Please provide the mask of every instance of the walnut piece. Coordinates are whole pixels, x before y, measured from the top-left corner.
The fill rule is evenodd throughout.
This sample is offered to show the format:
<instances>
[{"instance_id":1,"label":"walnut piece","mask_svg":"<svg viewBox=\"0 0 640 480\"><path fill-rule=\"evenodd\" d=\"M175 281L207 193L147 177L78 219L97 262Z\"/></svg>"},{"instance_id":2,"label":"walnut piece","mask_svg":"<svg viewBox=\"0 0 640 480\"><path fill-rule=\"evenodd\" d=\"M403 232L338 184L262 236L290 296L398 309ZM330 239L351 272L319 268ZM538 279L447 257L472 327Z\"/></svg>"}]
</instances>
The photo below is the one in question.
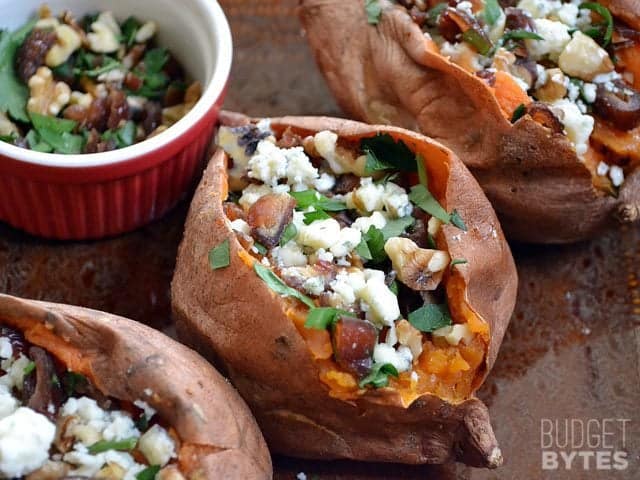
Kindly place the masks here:
<instances>
[{"instance_id":1,"label":"walnut piece","mask_svg":"<svg viewBox=\"0 0 640 480\"><path fill-rule=\"evenodd\" d=\"M5 136L11 135L12 133L19 134L19 131L16 125L12 122L10 120L1 110L0 113L0 135Z\"/></svg>"},{"instance_id":2,"label":"walnut piece","mask_svg":"<svg viewBox=\"0 0 640 480\"><path fill-rule=\"evenodd\" d=\"M51 115L56 116L69 102L71 98L71 89L65 82L55 82L53 78L52 71L46 67L40 67L33 76L29 79L28 84L30 91L30 97L27 103L27 111L44 115Z\"/></svg>"},{"instance_id":3,"label":"walnut piece","mask_svg":"<svg viewBox=\"0 0 640 480\"><path fill-rule=\"evenodd\" d=\"M91 26L93 32L88 34L87 37L89 44L89 48L93 51L99 53L112 53L118 51L120 44L119 39L121 35L121 30L111 11L101 12L96 21Z\"/></svg>"},{"instance_id":4,"label":"walnut piece","mask_svg":"<svg viewBox=\"0 0 640 480\"><path fill-rule=\"evenodd\" d=\"M53 68L65 63L69 58L82 44L82 38L73 28L65 24L56 26L55 33L57 37L56 43L50 48L45 58L46 65Z\"/></svg>"}]
</instances>

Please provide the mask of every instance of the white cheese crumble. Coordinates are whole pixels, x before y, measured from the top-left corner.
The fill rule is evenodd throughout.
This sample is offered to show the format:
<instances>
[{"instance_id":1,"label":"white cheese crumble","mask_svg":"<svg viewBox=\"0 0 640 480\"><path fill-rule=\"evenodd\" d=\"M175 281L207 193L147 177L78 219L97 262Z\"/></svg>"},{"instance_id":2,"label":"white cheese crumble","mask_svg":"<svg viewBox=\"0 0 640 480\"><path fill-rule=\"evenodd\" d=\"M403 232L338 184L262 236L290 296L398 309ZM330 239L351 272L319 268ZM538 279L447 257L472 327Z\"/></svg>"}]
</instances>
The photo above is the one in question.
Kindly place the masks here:
<instances>
[{"instance_id":1,"label":"white cheese crumble","mask_svg":"<svg viewBox=\"0 0 640 480\"><path fill-rule=\"evenodd\" d=\"M332 218L317 220L308 225L301 225L299 228L297 238L298 243L316 249L322 248L327 249L336 244L339 238L341 228L337 220Z\"/></svg>"},{"instance_id":2,"label":"white cheese crumble","mask_svg":"<svg viewBox=\"0 0 640 480\"><path fill-rule=\"evenodd\" d=\"M352 225L352 228L359 230L363 233L367 232L371 226L375 226L376 228L381 229L386 225L387 221L386 217L381 213L381 212L377 211L372 213L369 217L358 217Z\"/></svg>"},{"instance_id":3,"label":"white cheese crumble","mask_svg":"<svg viewBox=\"0 0 640 480\"><path fill-rule=\"evenodd\" d=\"M457 346L462 340L465 344L469 344L473 338L473 334L467 324L455 324L453 325L446 326L432 332L434 337L443 337L450 345Z\"/></svg>"},{"instance_id":4,"label":"white cheese crumble","mask_svg":"<svg viewBox=\"0 0 640 480\"><path fill-rule=\"evenodd\" d=\"M29 474L41 467L49 459L49 450L54 439L56 426L43 415L25 407L20 407L10 415L0 420L0 474L5 477L10 478L20 477Z\"/></svg>"},{"instance_id":5,"label":"white cheese crumble","mask_svg":"<svg viewBox=\"0 0 640 480\"><path fill-rule=\"evenodd\" d=\"M595 40L579 31L576 31L573 35L571 41L567 43L559 57L558 62L559 67L567 74L584 80L589 81L598 74L606 73L613 70L613 64L610 59L608 53L595 42Z\"/></svg>"},{"instance_id":6,"label":"white cheese crumble","mask_svg":"<svg viewBox=\"0 0 640 480\"><path fill-rule=\"evenodd\" d=\"M368 319L377 325L382 325L391 326L400 316L400 311L396 295L389 289L385 283L385 279L384 272L377 270L365 269L366 286L360 291L360 298L369 305L370 309L367 313Z\"/></svg>"},{"instance_id":7,"label":"white cheese crumble","mask_svg":"<svg viewBox=\"0 0 640 480\"><path fill-rule=\"evenodd\" d=\"M571 40L568 27L560 22L542 18L534 20L535 27L537 32L544 40L528 39L524 41L531 56L534 60L539 60L548 56L551 60L557 62L560 55Z\"/></svg>"},{"instance_id":8,"label":"white cheese crumble","mask_svg":"<svg viewBox=\"0 0 640 480\"><path fill-rule=\"evenodd\" d=\"M609 176L614 186L617 187L621 186L624 181L624 173L622 167L615 165L611 165L609 172Z\"/></svg>"},{"instance_id":9,"label":"white cheese crumble","mask_svg":"<svg viewBox=\"0 0 640 480\"><path fill-rule=\"evenodd\" d=\"M277 246L272 250L272 257L278 266L282 267L303 266L307 266L307 257L300 246L293 241L290 241L281 247Z\"/></svg>"},{"instance_id":10,"label":"white cheese crumble","mask_svg":"<svg viewBox=\"0 0 640 480\"><path fill-rule=\"evenodd\" d=\"M0 337L0 357L4 359L7 359L12 357L13 353L13 349L10 340L6 337Z\"/></svg>"},{"instance_id":11,"label":"white cheese crumble","mask_svg":"<svg viewBox=\"0 0 640 480\"><path fill-rule=\"evenodd\" d=\"M230 226L232 230L242 233L246 235L250 235L251 233L251 228L245 220L239 218L230 222Z\"/></svg>"},{"instance_id":12,"label":"white cheese crumble","mask_svg":"<svg viewBox=\"0 0 640 480\"><path fill-rule=\"evenodd\" d=\"M412 365L413 357L409 348L405 346L400 346L397 350L391 346L385 343L380 343L375 345L373 355L374 362L393 365L399 372L402 372L410 370Z\"/></svg>"},{"instance_id":13,"label":"white cheese crumble","mask_svg":"<svg viewBox=\"0 0 640 480\"><path fill-rule=\"evenodd\" d=\"M583 114L576 105L575 103L565 99L561 99L550 104L550 108L563 124L568 138L574 145L578 156L582 156L587 152L589 139L594 127L594 121L593 117Z\"/></svg>"},{"instance_id":14,"label":"white cheese crumble","mask_svg":"<svg viewBox=\"0 0 640 480\"><path fill-rule=\"evenodd\" d=\"M142 435L138 443L138 447L148 461L150 465L158 465L163 466L167 464L171 459L176 457L175 445L172 439L164 428L156 424L152 426L149 430Z\"/></svg>"}]
</instances>

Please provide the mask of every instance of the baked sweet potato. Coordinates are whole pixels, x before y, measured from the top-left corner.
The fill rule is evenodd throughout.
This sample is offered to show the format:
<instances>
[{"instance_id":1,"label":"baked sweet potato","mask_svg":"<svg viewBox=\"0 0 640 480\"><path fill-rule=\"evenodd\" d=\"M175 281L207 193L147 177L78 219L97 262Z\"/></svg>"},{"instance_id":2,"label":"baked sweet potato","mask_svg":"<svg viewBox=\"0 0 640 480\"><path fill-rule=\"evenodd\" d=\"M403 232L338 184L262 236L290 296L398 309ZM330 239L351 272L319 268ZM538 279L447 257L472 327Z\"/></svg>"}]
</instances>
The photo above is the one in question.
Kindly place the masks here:
<instances>
[{"instance_id":1,"label":"baked sweet potato","mask_svg":"<svg viewBox=\"0 0 640 480\"><path fill-rule=\"evenodd\" d=\"M637 3L623 0L607 2L614 19L608 23L609 11L594 2L580 8L574 3L520 1L516 2L474 1L440 3L436 0L301 0L300 17L317 61L333 93L344 111L354 118L368 122L390 124L419 131L439 141L457 153L478 180L495 209L508 237L524 242L565 243L586 239L611 225L640 219L640 108L638 46L640 25Z\"/></svg>"},{"instance_id":2,"label":"baked sweet potato","mask_svg":"<svg viewBox=\"0 0 640 480\"><path fill-rule=\"evenodd\" d=\"M224 379L203 359L192 351L154 330L129 320L93 310L63 305L25 300L0 294L0 355L2 359L0 431L0 476L10 478L26 476L30 479L58 478L219 479L269 479L272 474L269 452L255 422L243 401Z\"/></svg>"},{"instance_id":3,"label":"baked sweet potato","mask_svg":"<svg viewBox=\"0 0 640 480\"><path fill-rule=\"evenodd\" d=\"M515 303L517 276L511 254L492 207L469 172L450 150L418 134L393 127L373 126L341 119L313 117L286 117L251 123L245 118L223 112L217 150L206 169L190 209L172 283L172 302L179 338L222 367L252 409L272 451L307 458L332 459L340 458L417 464L444 462L453 458L478 466L497 467L502 460L486 407L473 395L493 365ZM257 240L268 231L273 249ZM294 197L295 206L285 200Z\"/></svg>"}]
</instances>

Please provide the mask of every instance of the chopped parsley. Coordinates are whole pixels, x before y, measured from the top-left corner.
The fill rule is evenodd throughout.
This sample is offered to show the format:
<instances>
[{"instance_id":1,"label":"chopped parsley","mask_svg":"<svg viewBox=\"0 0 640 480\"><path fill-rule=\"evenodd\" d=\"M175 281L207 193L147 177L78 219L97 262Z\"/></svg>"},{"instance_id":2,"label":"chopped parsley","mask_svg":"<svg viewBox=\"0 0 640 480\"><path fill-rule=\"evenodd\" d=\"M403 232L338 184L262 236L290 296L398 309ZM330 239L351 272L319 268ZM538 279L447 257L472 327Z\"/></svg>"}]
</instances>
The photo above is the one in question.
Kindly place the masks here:
<instances>
[{"instance_id":1,"label":"chopped parsley","mask_svg":"<svg viewBox=\"0 0 640 480\"><path fill-rule=\"evenodd\" d=\"M345 204L337 200L331 199L314 190L304 190L306 191L294 192L288 192L296 201L296 208L299 210L305 210L310 207L312 207L316 210L331 211L340 211L348 209Z\"/></svg>"},{"instance_id":2,"label":"chopped parsley","mask_svg":"<svg viewBox=\"0 0 640 480\"><path fill-rule=\"evenodd\" d=\"M381 134L379 133L374 136L362 139L360 143L360 147L366 156L365 173L370 174L377 171L382 171L391 169L408 172L412 172L416 171L416 157L413 153L402 140L395 141L392 136L386 133Z\"/></svg>"},{"instance_id":3,"label":"chopped parsley","mask_svg":"<svg viewBox=\"0 0 640 480\"><path fill-rule=\"evenodd\" d=\"M371 386L375 388L382 388L387 386L389 382L389 376L393 376L397 378L399 374L397 370L393 365L386 363L374 363L374 364L369 374L359 381L359 387L363 388L367 386Z\"/></svg>"},{"instance_id":4,"label":"chopped parsley","mask_svg":"<svg viewBox=\"0 0 640 480\"><path fill-rule=\"evenodd\" d=\"M105 440L99 441L95 443L88 447L88 452L93 455L105 452L110 450L123 451L130 451L134 449L137 444L137 439L133 437L118 441L109 441Z\"/></svg>"},{"instance_id":5,"label":"chopped parsley","mask_svg":"<svg viewBox=\"0 0 640 480\"><path fill-rule=\"evenodd\" d=\"M365 0L365 10L367 15L367 19L368 23L374 25L378 23L381 15L382 10L378 0Z\"/></svg>"},{"instance_id":6,"label":"chopped parsley","mask_svg":"<svg viewBox=\"0 0 640 480\"><path fill-rule=\"evenodd\" d=\"M337 321L340 316L345 316L352 317L354 315L346 311L331 307L315 307L310 310L304 325L307 328L322 330L324 330L332 326Z\"/></svg>"},{"instance_id":7,"label":"chopped parsley","mask_svg":"<svg viewBox=\"0 0 640 480\"><path fill-rule=\"evenodd\" d=\"M29 89L19 80L15 67L15 58L18 50L35 25L35 21L32 21L13 33L8 31L0 31L0 86L0 111L8 113L14 120L25 122L29 121L26 105L29 97Z\"/></svg>"},{"instance_id":8,"label":"chopped parsley","mask_svg":"<svg viewBox=\"0 0 640 480\"><path fill-rule=\"evenodd\" d=\"M208 256L210 268L214 270L224 268L230 266L230 245L228 237L222 242L218 245L214 247L210 250Z\"/></svg>"},{"instance_id":9,"label":"chopped parsley","mask_svg":"<svg viewBox=\"0 0 640 480\"><path fill-rule=\"evenodd\" d=\"M253 268L257 275L266 283L269 288L280 295L295 298L302 302L310 308L316 308L315 304L312 299L303 294L297 290L285 284L283 280L278 277L272 270L266 267L259 262L255 262Z\"/></svg>"},{"instance_id":10,"label":"chopped parsley","mask_svg":"<svg viewBox=\"0 0 640 480\"><path fill-rule=\"evenodd\" d=\"M446 304L427 304L408 314L408 322L421 332L432 332L438 329L452 324L452 321L448 307Z\"/></svg>"}]
</instances>

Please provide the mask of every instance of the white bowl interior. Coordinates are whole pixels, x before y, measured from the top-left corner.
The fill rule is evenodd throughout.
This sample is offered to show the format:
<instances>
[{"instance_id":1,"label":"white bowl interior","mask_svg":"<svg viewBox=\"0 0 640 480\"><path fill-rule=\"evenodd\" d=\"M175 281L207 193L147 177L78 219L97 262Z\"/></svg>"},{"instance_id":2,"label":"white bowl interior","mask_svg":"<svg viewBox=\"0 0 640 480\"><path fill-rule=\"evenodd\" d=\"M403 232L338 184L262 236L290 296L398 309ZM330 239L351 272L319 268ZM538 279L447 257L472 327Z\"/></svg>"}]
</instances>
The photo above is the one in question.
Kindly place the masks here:
<instances>
[{"instance_id":1,"label":"white bowl interior","mask_svg":"<svg viewBox=\"0 0 640 480\"><path fill-rule=\"evenodd\" d=\"M103 165L124 161L153 151L182 134L211 108L222 92L228 79L231 64L232 48L231 34L225 17L216 0L109 0L46 0L54 15L69 9L78 19L85 14L111 10L120 22L132 15L142 21L153 20L158 24L158 45L167 47L184 67L189 77L202 83L204 88L201 100L186 116L168 130L153 138L124 149L98 154L68 155L45 154L15 147L0 141L0 154L19 160L43 165L67 167L82 167ZM34 17L42 1L14 0L0 0L0 29L15 30Z\"/></svg>"}]
</instances>

